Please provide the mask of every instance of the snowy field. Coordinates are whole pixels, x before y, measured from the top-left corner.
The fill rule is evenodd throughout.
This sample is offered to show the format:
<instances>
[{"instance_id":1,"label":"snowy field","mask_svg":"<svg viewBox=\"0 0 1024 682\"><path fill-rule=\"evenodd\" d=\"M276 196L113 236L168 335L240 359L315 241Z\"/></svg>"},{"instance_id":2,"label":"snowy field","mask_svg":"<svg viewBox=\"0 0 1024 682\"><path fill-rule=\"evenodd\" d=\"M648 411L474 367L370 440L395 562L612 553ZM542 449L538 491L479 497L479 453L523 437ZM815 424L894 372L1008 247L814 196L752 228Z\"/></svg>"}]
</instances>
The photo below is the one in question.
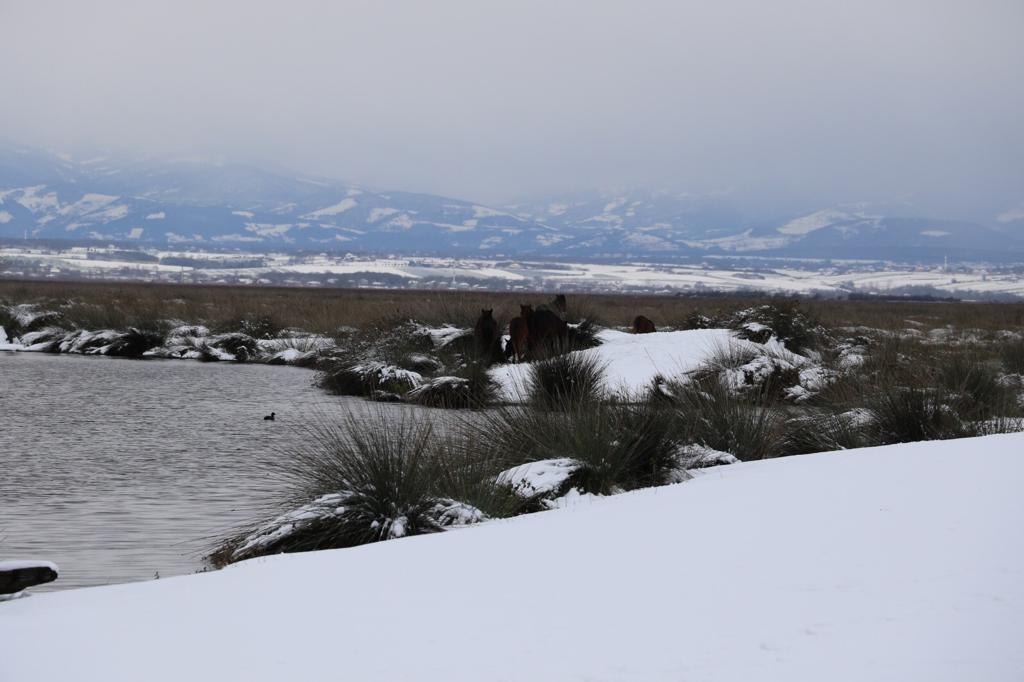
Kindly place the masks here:
<instances>
[{"instance_id":1,"label":"snowy field","mask_svg":"<svg viewBox=\"0 0 1024 682\"><path fill-rule=\"evenodd\" d=\"M1024 547L1017 538L1024 513L1024 433L954 441L928 442L717 467L686 483L582 502L576 506L444 533L347 549L253 560L214 573L33 596L0 605L0 680L74 680L82 682L217 680L514 680L703 681L1024 680Z\"/></svg>"},{"instance_id":2,"label":"snowy field","mask_svg":"<svg viewBox=\"0 0 1024 682\"><path fill-rule=\"evenodd\" d=\"M886 293L914 288L956 297L1024 296L1024 277L1017 268L972 264L948 269L942 266L917 266L869 261L803 261L795 258L764 262L755 258L724 261L709 258L707 262L687 265L659 263L587 264L457 258L401 257L375 258L334 255L300 256L277 253L224 253L213 251L146 251L152 261L118 260L125 252L114 249L77 247L61 251L28 250L8 247L0 249L0 277L62 277L117 278L148 281L191 282L280 283L317 286L361 282L373 286L396 286L590 291L771 292L792 295L842 295L854 292ZM184 260L205 261L203 267L167 264ZM262 267L233 265L241 259L262 262Z\"/></svg>"}]
</instances>

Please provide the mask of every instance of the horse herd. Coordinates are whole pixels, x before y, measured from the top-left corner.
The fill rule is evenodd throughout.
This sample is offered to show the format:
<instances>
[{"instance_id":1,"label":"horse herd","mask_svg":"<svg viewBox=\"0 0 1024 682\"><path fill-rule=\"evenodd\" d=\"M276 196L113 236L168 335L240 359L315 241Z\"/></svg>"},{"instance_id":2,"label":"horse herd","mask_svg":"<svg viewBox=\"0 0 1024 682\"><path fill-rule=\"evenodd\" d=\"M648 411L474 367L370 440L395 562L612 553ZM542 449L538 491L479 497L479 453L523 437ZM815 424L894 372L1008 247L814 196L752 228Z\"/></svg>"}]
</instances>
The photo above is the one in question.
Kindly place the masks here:
<instances>
[{"instance_id":1,"label":"horse herd","mask_svg":"<svg viewBox=\"0 0 1024 682\"><path fill-rule=\"evenodd\" d=\"M490 363L501 362L519 362L531 358L543 357L557 350L572 347L578 326L567 323L567 301L565 295L558 294L548 303L535 307L531 304L520 304L520 315L512 318L508 326L507 341L502 348L503 337L500 326L493 314L493 309L482 309L474 329L473 335L477 357ZM637 315L630 330L634 333L651 333L656 331L653 321L642 315Z\"/></svg>"}]
</instances>

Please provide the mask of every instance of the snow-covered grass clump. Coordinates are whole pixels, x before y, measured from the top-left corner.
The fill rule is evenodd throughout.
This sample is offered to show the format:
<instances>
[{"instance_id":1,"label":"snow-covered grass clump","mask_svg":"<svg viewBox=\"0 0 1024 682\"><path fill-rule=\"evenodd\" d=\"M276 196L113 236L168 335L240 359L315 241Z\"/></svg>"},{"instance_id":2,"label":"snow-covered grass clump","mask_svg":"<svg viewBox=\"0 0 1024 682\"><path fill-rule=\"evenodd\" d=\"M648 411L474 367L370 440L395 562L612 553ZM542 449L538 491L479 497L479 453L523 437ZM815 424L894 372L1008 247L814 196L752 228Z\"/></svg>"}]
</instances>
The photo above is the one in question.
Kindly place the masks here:
<instances>
[{"instance_id":1,"label":"snow-covered grass clump","mask_svg":"<svg viewBox=\"0 0 1024 682\"><path fill-rule=\"evenodd\" d=\"M1024 434L903 445L732 465L682 484L606 498L587 498L566 509L444 533L348 549L259 559L201 575L40 595L0 605L0 678L14 680L123 680L244 679L248 681L345 677L366 681L421 680L473 681L660 680L902 680L1017 682L1024 673L1019 634L1024 628L1024 547L1013 539L1024 512ZM384 636L397 624L417 624L412 636Z\"/></svg>"}]
</instances>

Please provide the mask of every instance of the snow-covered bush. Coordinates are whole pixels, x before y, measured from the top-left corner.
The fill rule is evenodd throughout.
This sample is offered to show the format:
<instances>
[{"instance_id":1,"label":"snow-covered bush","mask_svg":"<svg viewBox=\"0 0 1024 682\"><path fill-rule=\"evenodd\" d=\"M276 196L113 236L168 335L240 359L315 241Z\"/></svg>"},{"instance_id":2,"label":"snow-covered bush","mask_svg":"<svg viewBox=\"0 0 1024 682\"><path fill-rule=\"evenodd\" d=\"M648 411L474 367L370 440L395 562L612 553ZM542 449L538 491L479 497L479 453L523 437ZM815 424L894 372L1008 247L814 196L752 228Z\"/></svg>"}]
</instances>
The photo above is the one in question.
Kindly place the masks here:
<instances>
[{"instance_id":1,"label":"snow-covered bush","mask_svg":"<svg viewBox=\"0 0 1024 682\"><path fill-rule=\"evenodd\" d=\"M146 352L163 345L165 340L164 334L156 329L139 329L134 327L121 334L111 343L106 352L106 355L126 357L142 357Z\"/></svg>"},{"instance_id":2,"label":"snow-covered bush","mask_svg":"<svg viewBox=\"0 0 1024 682\"><path fill-rule=\"evenodd\" d=\"M481 362L470 362L460 370L460 376L442 376L431 379L410 390L405 396L406 400L424 406L454 409L469 409L482 408L494 403L497 397L498 385L488 373L485 364Z\"/></svg>"},{"instance_id":3,"label":"snow-covered bush","mask_svg":"<svg viewBox=\"0 0 1024 682\"><path fill-rule=\"evenodd\" d=\"M68 334L67 330L55 327L49 327L36 331L24 333L20 336L20 340L23 346L29 351L42 352L60 352L60 344Z\"/></svg>"},{"instance_id":4,"label":"snow-covered bush","mask_svg":"<svg viewBox=\"0 0 1024 682\"><path fill-rule=\"evenodd\" d=\"M7 334L12 339L28 333L39 331L62 323L63 317L60 312L43 309L33 304L18 304L16 305L0 305L0 326L4 327Z\"/></svg>"},{"instance_id":5,"label":"snow-covered bush","mask_svg":"<svg viewBox=\"0 0 1024 682\"><path fill-rule=\"evenodd\" d=\"M378 391L398 395L402 395L422 382L423 378L420 374L378 361L330 363L321 373L318 382L321 387L335 394L368 397Z\"/></svg>"},{"instance_id":6,"label":"snow-covered bush","mask_svg":"<svg viewBox=\"0 0 1024 682\"><path fill-rule=\"evenodd\" d=\"M258 343L253 337L243 333L235 332L209 337L208 344L214 348L230 355L238 362L245 362L255 358L259 349Z\"/></svg>"},{"instance_id":7,"label":"snow-covered bush","mask_svg":"<svg viewBox=\"0 0 1024 682\"><path fill-rule=\"evenodd\" d=\"M569 460L572 464L559 468L572 470L558 486L542 492L556 498L575 488L585 493L604 494L672 482L679 467L678 448L682 441L678 438L674 414L649 403L638 404L595 402L591 403L569 403L556 410L541 410L529 405L512 406L489 413L477 427L481 439L488 438L498 460L512 463Z\"/></svg>"},{"instance_id":8,"label":"snow-covered bush","mask_svg":"<svg viewBox=\"0 0 1024 682\"><path fill-rule=\"evenodd\" d=\"M828 337L828 331L820 324L800 309L798 300L784 303L776 303L748 308L735 312L728 321L728 326L734 330L740 338L766 344L772 338L778 339L790 351L798 353L819 347Z\"/></svg>"},{"instance_id":9,"label":"snow-covered bush","mask_svg":"<svg viewBox=\"0 0 1024 682\"><path fill-rule=\"evenodd\" d=\"M514 513L514 507L503 508L513 496L494 481L500 467L493 458L469 441L438 433L432 420L410 417L395 419L394 415L381 412L371 416L350 414L335 422L320 421L309 426L304 448L274 465L274 472L292 483L284 513L277 513L223 542L209 558L218 565L269 554L346 547L444 530Z\"/></svg>"}]
</instances>

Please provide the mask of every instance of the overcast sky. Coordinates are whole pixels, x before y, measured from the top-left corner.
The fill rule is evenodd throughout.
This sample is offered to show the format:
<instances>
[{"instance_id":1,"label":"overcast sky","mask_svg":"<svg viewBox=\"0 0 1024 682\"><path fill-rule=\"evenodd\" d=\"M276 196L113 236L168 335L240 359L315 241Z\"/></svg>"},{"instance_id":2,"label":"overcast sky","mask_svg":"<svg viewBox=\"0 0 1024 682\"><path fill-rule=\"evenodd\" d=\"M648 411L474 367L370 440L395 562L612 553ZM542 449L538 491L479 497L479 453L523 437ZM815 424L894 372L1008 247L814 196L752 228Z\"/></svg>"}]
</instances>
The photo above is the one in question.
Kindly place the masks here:
<instances>
[{"instance_id":1,"label":"overcast sky","mask_svg":"<svg viewBox=\"0 0 1024 682\"><path fill-rule=\"evenodd\" d=\"M194 2L0 0L0 138L55 148L117 148L145 153L215 156L277 164L377 187L433 192L497 203L519 197L614 186L655 187L694 192L726 191L747 202L800 201L809 205L856 201L904 201L921 213L990 218L1024 204L1024 1L874 0L677 1L521 0Z\"/></svg>"}]
</instances>

